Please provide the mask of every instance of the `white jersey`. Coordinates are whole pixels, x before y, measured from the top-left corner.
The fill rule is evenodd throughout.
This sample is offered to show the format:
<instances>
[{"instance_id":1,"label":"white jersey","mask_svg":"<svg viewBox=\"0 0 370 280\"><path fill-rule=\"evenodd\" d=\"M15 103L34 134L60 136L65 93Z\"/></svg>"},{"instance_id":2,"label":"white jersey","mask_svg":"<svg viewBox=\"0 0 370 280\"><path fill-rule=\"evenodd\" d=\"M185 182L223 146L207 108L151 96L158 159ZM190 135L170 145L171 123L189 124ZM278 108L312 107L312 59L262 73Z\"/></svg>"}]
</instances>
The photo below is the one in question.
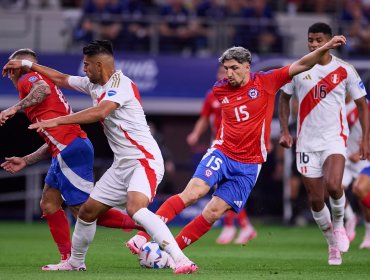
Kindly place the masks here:
<instances>
[{"instance_id":1,"label":"white jersey","mask_svg":"<svg viewBox=\"0 0 370 280\"><path fill-rule=\"evenodd\" d=\"M345 101L345 96L347 92L351 95L354 100L366 95L366 91L363 83L353 66L332 55L332 59L330 63L326 65L320 65L316 64L312 69L294 76L291 82L282 87L282 90L289 95L296 94L298 99L299 105L297 124L297 152L309 152L322 151L328 149L334 143L341 143L345 146L348 135L348 126L346 118Z\"/></svg>"},{"instance_id":2,"label":"white jersey","mask_svg":"<svg viewBox=\"0 0 370 280\"><path fill-rule=\"evenodd\" d=\"M124 163L126 160L135 159L141 160L142 159L153 160L163 162L162 156L157 143L151 135L140 100L139 92L135 84L126 76L120 71L116 71L105 85L94 84L89 81L88 77L70 76L68 81L70 86L76 90L82 92L89 94L93 100L93 105L97 106L101 101L106 100L119 104L119 107L115 110L102 121L105 135L107 136L108 142L114 154L114 159L116 164Z\"/></svg>"}]
</instances>

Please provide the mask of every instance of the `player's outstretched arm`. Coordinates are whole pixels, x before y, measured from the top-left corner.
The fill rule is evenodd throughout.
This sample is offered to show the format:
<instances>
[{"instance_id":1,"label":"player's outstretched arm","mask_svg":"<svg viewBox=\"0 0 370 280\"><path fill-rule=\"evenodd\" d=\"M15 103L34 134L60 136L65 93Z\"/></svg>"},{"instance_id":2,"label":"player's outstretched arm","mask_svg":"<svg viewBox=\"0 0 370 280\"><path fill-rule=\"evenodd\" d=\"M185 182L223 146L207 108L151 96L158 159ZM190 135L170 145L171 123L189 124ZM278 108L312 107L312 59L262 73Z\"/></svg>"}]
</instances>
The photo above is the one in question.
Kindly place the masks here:
<instances>
[{"instance_id":1,"label":"player's outstretched arm","mask_svg":"<svg viewBox=\"0 0 370 280\"><path fill-rule=\"evenodd\" d=\"M342 35L336 35L338 36L334 36L331 40L321 47L313 51L291 64L290 68L289 69L289 73L290 77L292 77L300 73L308 70L318 63L322 57L327 52L331 49L333 49L345 44L346 42L346 38Z\"/></svg>"},{"instance_id":2,"label":"player's outstretched arm","mask_svg":"<svg viewBox=\"0 0 370 280\"><path fill-rule=\"evenodd\" d=\"M41 121L30 125L28 129L35 129L39 132L46 128L56 127L56 126L68 124L87 124L96 122L100 121L104 119L119 106L117 103L110 101L105 100L100 103L97 107L92 107L73 114L68 115L47 120L43 120Z\"/></svg>"},{"instance_id":3,"label":"player's outstretched arm","mask_svg":"<svg viewBox=\"0 0 370 280\"><path fill-rule=\"evenodd\" d=\"M21 60L12 59L4 66L2 71L2 75L5 76L10 72L15 69L19 69L23 67L24 67L28 68L45 76L52 80L55 85L62 87L72 89L68 82L69 75L60 72L56 70L30 61L25 59Z\"/></svg>"},{"instance_id":4,"label":"player's outstretched arm","mask_svg":"<svg viewBox=\"0 0 370 280\"><path fill-rule=\"evenodd\" d=\"M290 112L290 101L291 95L289 95L282 91L279 97L278 112L279 119L280 125L280 135L279 144L284 147L287 148L291 148L293 143L293 141L292 137L289 132L288 123Z\"/></svg>"},{"instance_id":5,"label":"player's outstretched arm","mask_svg":"<svg viewBox=\"0 0 370 280\"><path fill-rule=\"evenodd\" d=\"M25 168L28 165L30 165L42 160L50 157L50 153L49 148L47 144L44 144L44 145L34 152L26 156L22 157L6 157L5 160L1 165L2 168L8 172L14 174Z\"/></svg>"}]
</instances>

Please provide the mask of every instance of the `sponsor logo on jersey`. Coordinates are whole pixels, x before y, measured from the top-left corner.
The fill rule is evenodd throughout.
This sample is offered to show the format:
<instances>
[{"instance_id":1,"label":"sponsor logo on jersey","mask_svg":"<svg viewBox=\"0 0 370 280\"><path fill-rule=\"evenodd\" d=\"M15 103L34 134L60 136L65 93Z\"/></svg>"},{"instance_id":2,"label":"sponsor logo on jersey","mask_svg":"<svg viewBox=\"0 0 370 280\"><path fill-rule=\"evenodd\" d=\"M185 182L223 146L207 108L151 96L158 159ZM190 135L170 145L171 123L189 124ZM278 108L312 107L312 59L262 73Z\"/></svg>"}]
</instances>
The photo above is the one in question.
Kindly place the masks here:
<instances>
[{"instance_id":1,"label":"sponsor logo on jersey","mask_svg":"<svg viewBox=\"0 0 370 280\"><path fill-rule=\"evenodd\" d=\"M307 75L302 79L305 80L312 80L311 76L310 75L309 73L308 75Z\"/></svg>"},{"instance_id":2,"label":"sponsor logo on jersey","mask_svg":"<svg viewBox=\"0 0 370 280\"><path fill-rule=\"evenodd\" d=\"M239 208L241 208L243 204L243 202L241 201L234 201L234 204Z\"/></svg>"},{"instance_id":3,"label":"sponsor logo on jersey","mask_svg":"<svg viewBox=\"0 0 370 280\"><path fill-rule=\"evenodd\" d=\"M249 90L248 93L249 97L253 99L257 98L258 96L258 90L253 88Z\"/></svg>"},{"instance_id":4,"label":"sponsor logo on jersey","mask_svg":"<svg viewBox=\"0 0 370 280\"><path fill-rule=\"evenodd\" d=\"M359 85L360 89L365 90L365 87L363 82L361 81L360 80Z\"/></svg>"},{"instance_id":5,"label":"sponsor logo on jersey","mask_svg":"<svg viewBox=\"0 0 370 280\"><path fill-rule=\"evenodd\" d=\"M340 79L339 80L339 75L337 74L333 74L332 73L331 78L332 83L336 84L339 83Z\"/></svg>"},{"instance_id":6,"label":"sponsor logo on jersey","mask_svg":"<svg viewBox=\"0 0 370 280\"><path fill-rule=\"evenodd\" d=\"M229 102L229 101L227 97L224 97L221 103L224 104L230 103Z\"/></svg>"},{"instance_id":7,"label":"sponsor logo on jersey","mask_svg":"<svg viewBox=\"0 0 370 280\"><path fill-rule=\"evenodd\" d=\"M113 96L117 94L118 93L114 90L109 90L107 94L109 95L107 96Z\"/></svg>"},{"instance_id":8,"label":"sponsor logo on jersey","mask_svg":"<svg viewBox=\"0 0 370 280\"><path fill-rule=\"evenodd\" d=\"M32 83L36 81L37 79L37 77L35 76L33 76L29 78L28 81Z\"/></svg>"},{"instance_id":9,"label":"sponsor logo on jersey","mask_svg":"<svg viewBox=\"0 0 370 280\"><path fill-rule=\"evenodd\" d=\"M209 169L206 169L205 172L205 176L208 177L212 176L213 172Z\"/></svg>"}]
</instances>

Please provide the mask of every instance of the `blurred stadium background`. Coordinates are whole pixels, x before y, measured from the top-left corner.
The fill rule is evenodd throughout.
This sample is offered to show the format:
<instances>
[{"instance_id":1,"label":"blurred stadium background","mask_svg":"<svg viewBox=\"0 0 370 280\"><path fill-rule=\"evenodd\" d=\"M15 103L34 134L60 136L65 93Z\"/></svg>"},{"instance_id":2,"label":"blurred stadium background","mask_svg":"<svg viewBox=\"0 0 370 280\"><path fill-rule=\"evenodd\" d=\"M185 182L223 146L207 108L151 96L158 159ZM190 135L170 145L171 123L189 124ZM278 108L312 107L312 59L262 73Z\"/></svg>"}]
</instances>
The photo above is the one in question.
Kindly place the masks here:
<instances>
[{"instance_id":1,"label":"blurred stadium background","mask_svg":"<svg viewBox=\"0 0 370 280\"><path fill-rule=\"evenodd\" d=\"M0 65L4 65L10 53L19 48L31 48L39 54L39 62L71 75L83 74L81 47L89 39L108 38L114 40L116 55L116 66L137 83L141 93L144 109L151 125L156 128L156 136L168 161L175 165L175 173L169 173L159 188L155 203L161 203L166 196L181 191L191 176L194 168L209 144L210 134L204 135L196 147L190 148L186 143L186 137L197 119L204 96L215 80L218 56L227 48L236 45L242 45L253 51L253 70L263 70L282 66L307 52L306 41L307 28L317 21L329 23L335 34L342 33L348 37L348 45L335 53L350 62L357 68L368 91L370 83L370 1L334 0L280 0L275 1L221 0L89 0L81 1L45 0L0 0ZM272 130L272 151L248 203L247 209L252 218L257 217L290 224L301 224L310 219L311 214L307 212L304 191L292 194L289 183L292 155L290 151L285 151L278 146L279 125L275 115ZM19 219L31 222L40 218L39 201L48 161L28 168L14 176L0 170L0 219L7 220ZM0 162L7 156L22 156L35 150L42 144L41 138L33 131L29 131L27 118L21 112L0 129ZM99 124L83 126L94 145L96 157L96 178L99 178L112 161L112 155ZM0 81L0 111L17 102L18 96L10 81L3 77ZM75 111L91 106L90 98L71 91L63 91ZM178 222L182 223L200 212L203 201L191 208L186 210Z\"/></svg>"}]
</instances>

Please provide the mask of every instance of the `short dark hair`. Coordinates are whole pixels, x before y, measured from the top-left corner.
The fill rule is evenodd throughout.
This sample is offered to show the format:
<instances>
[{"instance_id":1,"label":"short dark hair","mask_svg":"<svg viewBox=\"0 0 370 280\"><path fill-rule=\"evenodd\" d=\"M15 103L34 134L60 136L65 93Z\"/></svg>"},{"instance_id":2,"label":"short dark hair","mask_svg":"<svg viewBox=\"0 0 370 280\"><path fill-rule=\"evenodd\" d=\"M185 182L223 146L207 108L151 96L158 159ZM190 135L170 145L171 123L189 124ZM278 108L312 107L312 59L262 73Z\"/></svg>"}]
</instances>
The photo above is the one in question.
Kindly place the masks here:
<instances>
[{"instance_id":1,"label":"short dark hair","mask_svg":"<svg viewBox=\"0 0 370 280\"><path fill-rule=\"evenodd\" d=\"M108 40L94 40L86 45L83 49L83 54L86 55L91 56L99 54L107 54L113 56L113 47L112 43Z\"/></svg>"},{"instance_id":2,"label":"short dark hair","mask_svg":"<svg viewBox=\"0 0 370 280\"><path fill-rule=\"evenodd\" d=\"M241 64L246 62L250 64L251 64L252 60L252 56L249 50L239 46L234 46L234 47L227 49L222 55L219 59L219 61L222 65L226 60L231 60L233 59L237 61L237 62Z\"/></svg>"},{"instance_id":3,"label":"short dark hair","mask_svg":"<svg viewBox=\"0 0 370 280\"><path fill-rule=\"evenodd\" d=\"M9 56L9 60L13 59L17 56L25 55L29 55L35 58L36 62L37 60L37 55L32 49L26 48L22 48L24 49L20 49L14 52Z\"/></svg>"},{"instance_id":4,"label":"short dark hair","mask_svg":"<svg viewBox=\"0 0 370 280\"><path fill-rule=\"evenodd\" d=\"M322 22L318 22L310 26L308 30L308 33L322 33L331 37L332 37L332 32L331 27L327 24Z\"/></svg>"}]
</instances>

